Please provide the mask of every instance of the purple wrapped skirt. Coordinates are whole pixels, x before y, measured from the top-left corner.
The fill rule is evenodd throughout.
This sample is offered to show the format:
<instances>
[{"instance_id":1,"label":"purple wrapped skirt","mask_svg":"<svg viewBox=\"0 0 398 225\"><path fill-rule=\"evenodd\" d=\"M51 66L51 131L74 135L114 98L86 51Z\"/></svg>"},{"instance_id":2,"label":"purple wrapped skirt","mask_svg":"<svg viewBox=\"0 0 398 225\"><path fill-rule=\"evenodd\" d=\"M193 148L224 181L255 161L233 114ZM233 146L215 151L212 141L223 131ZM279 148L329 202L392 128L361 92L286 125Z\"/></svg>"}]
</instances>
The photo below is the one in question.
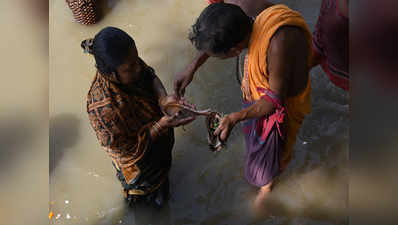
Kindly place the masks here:
<instances>
[{"instance_id":1,"label":"purple wrapped skirt","mask_svg":"<svg viewBox=\"0 0 398 225\"><path fill-rule=\"evenodd\" d=\"M280 99L269 90L259 89L261 91L266 95L262 96L273 103L275 107L274 113L260 118L246 120L243 124L243 132L245 137L246 147L246 164L245 171L248 182L256 186L261 187L267 185L272 179L280 174L280 163L285 142L285 138L282 125L286 110L281 104ZM253 104L254 102L243 101L243 107L246 108Z\"/></svg>"}]
</instances>

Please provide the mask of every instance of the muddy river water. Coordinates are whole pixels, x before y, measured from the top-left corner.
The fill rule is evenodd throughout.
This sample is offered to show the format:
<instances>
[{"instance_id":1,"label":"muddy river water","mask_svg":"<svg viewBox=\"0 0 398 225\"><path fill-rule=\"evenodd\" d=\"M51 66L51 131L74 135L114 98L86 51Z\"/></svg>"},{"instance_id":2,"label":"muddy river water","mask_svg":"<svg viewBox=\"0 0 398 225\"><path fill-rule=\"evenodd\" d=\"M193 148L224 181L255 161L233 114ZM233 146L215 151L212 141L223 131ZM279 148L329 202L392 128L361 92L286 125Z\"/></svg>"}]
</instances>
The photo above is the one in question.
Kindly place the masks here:
<instances>
[{"instance_id":1,"label":"muddy river water","mask_svg":"<svg viewBox=\"0 0 398 225\"><path fill-rule=\"evenodd\" d=\"M134 38L141 58L154 68L168 91L172 92L172 82L174 74L182 69L197 53L187 38L189 29L207 3L203 0L190 1L186 0L104 0L105 15L96 25L86 26L74 22L71 11L63 0L50 1L49 59L50 63L49 71L50 145L50 207L54 214L50 224L114 225L119 224L212 225L299 224L348 224L347 214L348 200L348 138L349 132L348 95L331 84L319 67L311 71L312 87L312 112L306 119L297 139L294 157L268 201L266 216L260 220L255 220L250 213L250 204L256 191L244 179L244 157L245 153L243 136L238 125L231 136L226 150L216 154L208 151L204 119L200 118L184 128L176 128L176 142L173 152L173 162L170 174L171 198L164 210L156 211L144 207L128 208L123 203L120 187L110 160L99 144L89 124L86 109L86 96L95 72L94 59L82 52L79 42L94 35L105 26L115 26L124 30ZM210 59L199 71L186 93L187 98L201 108L212 108L225 113L239 110L241 106L240 88L235 79L235 59L223 60ZM321 0L285 0L272 2L286 4L302 13L313 30L319 11Z\"/></svg>"}]
</instances>

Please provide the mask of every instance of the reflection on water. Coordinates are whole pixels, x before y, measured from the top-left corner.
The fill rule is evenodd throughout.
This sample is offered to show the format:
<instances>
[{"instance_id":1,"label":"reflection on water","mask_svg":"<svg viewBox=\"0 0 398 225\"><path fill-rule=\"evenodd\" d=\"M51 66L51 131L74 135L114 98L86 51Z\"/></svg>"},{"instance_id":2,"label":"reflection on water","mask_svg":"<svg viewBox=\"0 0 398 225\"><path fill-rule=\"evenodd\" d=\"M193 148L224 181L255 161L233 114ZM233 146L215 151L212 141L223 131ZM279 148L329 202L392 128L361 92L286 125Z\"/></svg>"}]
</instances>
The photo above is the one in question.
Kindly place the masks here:
<instances>
[{"instance_id":1,"label":"reflection on water","mask_svg":"<svg viewBox=\"0 0 398 225\"><path fill-rule=\"evenodd\" d=\"M73 22L72 15L64 1L50 1L50 71L52 75L50 82L50 115L57 121L63 121L55 129L55 140L59 140L61 145L55 145L54 154L60 154L52 170L50 196L53 203L50 207L54 213L52 224L174 224L199 224L203 225L224 224L348 224L346 215L348 190L347 186L348 116L347 94L332 85L320 69L316 68L311 72L313 93L312 99L313 111L305 121L296 143L295 155L267 203L267 211L263 219L255 220L250 212L250 204L256 193L256 189L249 185L244 178L244 161L245 153L242 133L237 125L229 140L227 149L219 153L212 153L207 149L206 131L203 117L186 126L186 131L176 128L176 142L173 153L173 163L170 175L171 197L167 207L160 211L144 207L126 208L121 195L121 188L109 159L98 143L88 121L85 109L86 94L95 71L93 59L82 53L79 46L81 40L91 37L103 27L110 25L119 27L132 35L136 42L141 57L154 68L168 90L172 90L173 75L182 69L196 53L187 39L187 31L206 4L204 0L192 1L179 0L159 1L122 0L118 1L105 1L107 9L103 18L97 25L83 26ZM241 104L240 89L235 78L235 59L223 60L210 59L199 71L193 82L187 89L187 98L201 108L210 108L226 113L240 109ZM309 22L310 28L314 26L318 13L320 1L310 0L282 1L296 10L301 11Z\"/></svg>"},{"instance_id":2,"label":"reflection on water","mask_svg":"<svg viewBox=\"0 0 398 225\"><path fill-rule=\"evenodd\" d=\"M74 146L78 140L79 136L79 121L77 117L72 114L61 114L54 117L50 119L49 138L49 169L51 174L54 169L60 161L61 161L65 151L66 151Z\"/></svg>"}]
</instances>

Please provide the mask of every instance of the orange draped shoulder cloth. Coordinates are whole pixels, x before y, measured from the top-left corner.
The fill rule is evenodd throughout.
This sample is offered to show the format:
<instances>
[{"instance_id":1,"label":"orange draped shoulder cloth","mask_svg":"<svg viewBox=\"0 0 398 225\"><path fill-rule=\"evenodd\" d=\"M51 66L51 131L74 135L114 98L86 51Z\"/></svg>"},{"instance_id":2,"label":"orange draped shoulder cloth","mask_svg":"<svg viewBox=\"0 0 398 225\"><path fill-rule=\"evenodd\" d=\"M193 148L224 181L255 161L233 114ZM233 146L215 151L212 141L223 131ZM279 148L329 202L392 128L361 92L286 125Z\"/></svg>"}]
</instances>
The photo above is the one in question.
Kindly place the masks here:
<instances>
[{"instance_id":1,"label":"orange draped shoulder cloth","mask_svg":"<svg viewBox=\"0 0 398 225\"><path fill-rule=\"evenodd\" d=\"M267 52L271 39L277 30L283 26L295 26L301 28L304 32L308 40L309 53L313 52L311 48L312 37L308 27L302 16L296 11L289 9L287 6L279 4L268 8L258 15L254 23L249 46L246 65L246 69L241 88L243 93L243 98L247 101L255 101L260 99L265 94L257 90L262 89L269 90L269 76L267 68ZM291 160L294 145L296 140L296 136L301 126L305 116L310 113L311 109L310 95L311 91L311 87L310 78L308 78L308 83L306 89L297 96L286 98L285 105L288 117L286 122L287 140L283 155L282 164L287 164ZM311 63L311 54L309 54L308 63L310 69Z\"/></svg>"}]
</instances>

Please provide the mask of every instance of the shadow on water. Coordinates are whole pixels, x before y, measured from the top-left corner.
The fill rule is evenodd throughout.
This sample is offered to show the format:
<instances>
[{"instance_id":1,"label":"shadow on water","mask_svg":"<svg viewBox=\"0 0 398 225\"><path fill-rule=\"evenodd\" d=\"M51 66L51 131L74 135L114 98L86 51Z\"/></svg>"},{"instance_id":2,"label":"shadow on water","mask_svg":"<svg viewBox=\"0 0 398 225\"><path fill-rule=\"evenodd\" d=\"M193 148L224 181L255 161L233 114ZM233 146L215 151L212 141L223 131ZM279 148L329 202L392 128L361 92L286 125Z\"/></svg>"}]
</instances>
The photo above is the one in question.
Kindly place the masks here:
<instances>
[{"instance_id":1,"label":"shadow on water","mask_svg":"<svg viewBox=\"0 0 398 225\"><path fill-rule=\"evenodd\" d=\"M117 4L120 0L98 0L100 1L96 1L96 8L98 15L98 19L101 20L108 14L112 11L112 10Z\"/></svg>"},{"instance_id":2,"label":"shadow on water","mask_svg":"<svg viewBox=\"0 0 398 225\"><path fill-rule=\"evenodd\" d=\"M49 140L49 170L51 174L61 160L66 150L71 148L78 142L79 138L79 127L80 121L75 115L71 114L60 114L55 116L50 119Z\"/></svg>"},{"instance_id":3,"label":"shadow on water","mask_svg":"<svg viewBox=\"0 0 398 225\"><path fill-rule=\"evenodd\" d=\"M34 128L31 122L26 119L26 116L17 117L11 116L6 119L2 118L0 122L0 141L1 145L0 158L0 168L8 168L12 165L16 164L19 159L23 158L23 154L28 152L32 149L27 148L27 143L29 143L36 137L35 133ZM2 169L1 171L7 171Z\"/></svg>"}]
</instances>

